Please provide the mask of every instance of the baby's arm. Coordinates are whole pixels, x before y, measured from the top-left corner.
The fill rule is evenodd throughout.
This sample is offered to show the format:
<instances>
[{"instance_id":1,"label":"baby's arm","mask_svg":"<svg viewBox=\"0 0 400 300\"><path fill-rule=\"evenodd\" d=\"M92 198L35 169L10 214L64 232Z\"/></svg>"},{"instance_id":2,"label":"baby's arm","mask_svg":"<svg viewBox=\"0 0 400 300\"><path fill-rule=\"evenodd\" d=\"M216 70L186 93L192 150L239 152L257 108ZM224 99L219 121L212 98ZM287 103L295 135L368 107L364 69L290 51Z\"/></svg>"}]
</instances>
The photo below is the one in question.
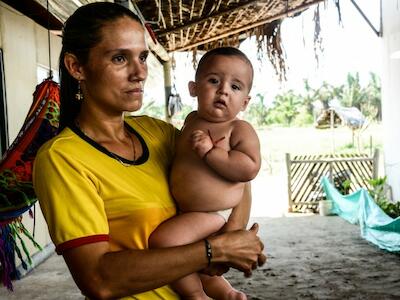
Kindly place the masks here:
<instances>
[{"instance_id":1,"label":"baby's arm","mask_svg":"<svg viewBox=\"0 0 400 300\"><path fill-rule=\"evenodd\" d=\"M260 168L261 161L259 140L255 131L251 125L245 121L237 120L234 125L230 139L230 144L231 150L227 151L219 146L218 148L218 143L213 142L208 134L199 130L194 131L192 135L192 142L193 148L199 156L203 159L206 164L221 176L233 182L244 182L252 180L257 174Z\"/></svg>"}]
</instances>

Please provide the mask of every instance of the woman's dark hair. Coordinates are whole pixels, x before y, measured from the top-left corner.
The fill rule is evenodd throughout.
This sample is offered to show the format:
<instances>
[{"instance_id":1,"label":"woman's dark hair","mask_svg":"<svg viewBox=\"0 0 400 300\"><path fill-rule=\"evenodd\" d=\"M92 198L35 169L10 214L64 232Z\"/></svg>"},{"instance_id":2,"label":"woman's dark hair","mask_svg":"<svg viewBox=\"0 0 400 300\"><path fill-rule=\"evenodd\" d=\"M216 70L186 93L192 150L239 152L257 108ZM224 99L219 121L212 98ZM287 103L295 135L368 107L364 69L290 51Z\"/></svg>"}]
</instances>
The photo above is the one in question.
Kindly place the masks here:
<instances>
[{"instance_id":1,"label":"woman's dark hair","mask_svg":"<svg viewBox=\"0 0 400 300\"><path fill-rule=\"evenodd\" d=\"M140 19L130 10L119 4L107 2L96 2L80 7L68 18L63 27L62 40L62 48L59 59L60 89L60 121L59 132L75 119L80 110L81 102L75 99L75 95L78 89L78 81L70 75L64 64L64 57L66 53L74 54L83 66L87 63L90 49L96 46L101 40L101 28L105 25L118 19L125 16L141 23Z\"/></svg>"},{"instance_id":2,"label":"woman's dark hair","mask_svg":"<svg viewBox=\"0 0 400 300\"><path fill-rule=\"evenodd\" d=\"M254 70L251 62L245 54L240 50L236 48L232 47L218 47L220 48L215 48L205 53L201 58L198 64L197 69L195 75L196 80L197 80L199 73L202 72L203 68L205 68L209 59L215 56L235 56L241 59L246 63L248 64L251 69L252 75L251 74L251 79L253 79L254 74ZM252 80L250 86L251 89L252 84ZM229 67L228 65L227 68Z\"/></svg>"}]
</instances>

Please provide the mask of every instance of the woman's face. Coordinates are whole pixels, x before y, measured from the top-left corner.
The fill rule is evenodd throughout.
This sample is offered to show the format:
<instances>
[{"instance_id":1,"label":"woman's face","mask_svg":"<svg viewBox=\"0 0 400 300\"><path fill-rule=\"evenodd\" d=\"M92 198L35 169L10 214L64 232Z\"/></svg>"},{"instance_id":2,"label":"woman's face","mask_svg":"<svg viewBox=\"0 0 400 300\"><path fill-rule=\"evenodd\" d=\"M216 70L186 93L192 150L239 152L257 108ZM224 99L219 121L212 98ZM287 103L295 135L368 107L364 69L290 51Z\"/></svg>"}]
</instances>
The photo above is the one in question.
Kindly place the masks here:
<instances>
[{"instance_id":1,"label":"woman's face","mask_svg":"<svg viewBox=\"0 0 400 300\"><path fill-rule=\"evenodd\" d=\"M124 111L136 111L141 107L142 103L144 82L147 76L147 65L146 60L149 52L145 40L143 27L140 23L127 17L123 17L115 21L107 24L101 29L101 34L102 38L100 43L90 50L87 64L82 67L83 80L81 81L81 85L84 96L82 107L87 106L90 110L109 115L120 115Z\"/></svg>"}]
</instances>

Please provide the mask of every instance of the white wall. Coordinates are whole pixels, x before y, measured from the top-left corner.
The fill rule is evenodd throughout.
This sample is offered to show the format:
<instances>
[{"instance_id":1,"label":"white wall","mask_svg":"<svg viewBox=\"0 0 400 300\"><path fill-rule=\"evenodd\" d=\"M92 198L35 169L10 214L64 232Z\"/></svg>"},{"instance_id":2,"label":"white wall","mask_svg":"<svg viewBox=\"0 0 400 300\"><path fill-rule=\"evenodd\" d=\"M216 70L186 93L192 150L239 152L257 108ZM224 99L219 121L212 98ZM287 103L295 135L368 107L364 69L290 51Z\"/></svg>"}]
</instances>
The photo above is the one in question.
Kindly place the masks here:
<instances>
[{"instance_id":1,"label":"white wall","mask_svg":"<svg viewBox=\"0 0 400 300\"><path fill-rule=\"evenodd\" d=\"M32 95L38 82L37 73L37 67L40 65L48 68L48 45L47 30L0 1L0 46L3 50L5 75L9 136L11 144L17 135L24 121L33 99ZM38 204L36 204L36 222L35 239L41 246L45 246L51 242L46 225ZM52 69L58 69L58 55L61 49L61 39L51 34L52 56ZM28 230L32 233L33 225L33 220L26 213L23 217L23 221ZM27 241L26 243L32 255L36 250L32 246L31 242Z\"/></svg>"},{"instance_id":2,"label":"white wall","mask_svg":"<svg viewBox=\"0 0 400 300\"><path fill-rule=\"evenodd\" d=\"M385 171L388 178L388 184L392 187L393 197L395 201L400 201L400 57L397 58L393 57L395 52L400 51L400 8L398 0L382 0L383 36L383 58L382 81L382 103L383 121L384 129L383 138L385 162Z\"/></svg>"},{"instance_id":3,"label":"white wall","mask_svg":"<svg viewBox=\"0 0 400 300\"><path fill-rule=\"evenodd\" d=\"M13 141L22 125L27 112L32 101L32 89L36 84L36 55L35 40L34 23L28 19L15 12L10 9L6 9L1 7L1 24L2 40L1 47L3 48L5 76L5 81L7 100L7 108L9 119L8 125L9 131L10 143Z\"/></svg>"}]
</instances>

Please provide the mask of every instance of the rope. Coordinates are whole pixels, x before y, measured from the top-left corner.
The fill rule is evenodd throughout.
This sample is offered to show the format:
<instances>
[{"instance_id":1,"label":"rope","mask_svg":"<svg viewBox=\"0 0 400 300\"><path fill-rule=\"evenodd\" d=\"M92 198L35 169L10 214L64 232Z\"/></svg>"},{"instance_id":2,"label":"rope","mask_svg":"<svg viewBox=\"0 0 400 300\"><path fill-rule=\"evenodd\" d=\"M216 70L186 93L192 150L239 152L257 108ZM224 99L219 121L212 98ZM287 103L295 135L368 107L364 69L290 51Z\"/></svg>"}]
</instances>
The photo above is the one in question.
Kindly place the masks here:
<instances>
[{"instance_id":1,"label":"rope","mask_svg":"<svg viewBox=\"0 0 400 300\"><path fill-rule=\"evenodd\" d=\"M48 41L48 45L49 63L49 77L47 78L52 79L53 77L51 63L51 51L50 34L50 17L49 4L49 0L46 1L47 9L47 25Z\"/></svg>"}]
</instances>

